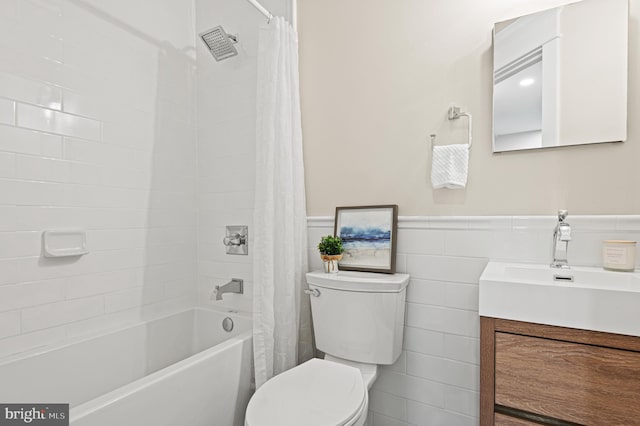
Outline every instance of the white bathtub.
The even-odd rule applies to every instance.
[[[173,315],[0,364],[0,402],[33,403],[70,403],[70,423],[75,426],[232,426],[244,424],[244,412],[251,394],[251,319],[234,314],[196,308]],[[234,330],[229,333],[223,330],[222,320],[229,316],[234,322]]]

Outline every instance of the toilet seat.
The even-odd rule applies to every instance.
[[[367,390],[360,371],[356,368],[330,361],[314,358],[271,379],[258,389],[251,399],[247,408],[245,426],[349,426],[355,424],[362,414],[366,412],[368,401]]]

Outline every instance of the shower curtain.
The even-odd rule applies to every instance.
[[[256,178],[253,235],[253,338],[256,387],[259,387],[271,377],[289,369],[313,356],[309,299],[302,291],[306,288],[305,275],[307,268],[307,236],[301,120],[299,92],[297,33],[283,17],[276,17],[267,25],[261,26],[258,51],[256,162]]]

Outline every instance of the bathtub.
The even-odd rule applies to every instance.
[[[6,362],[0,364],[0,403],[70,403],[70,424],[76,426],[235,426],[244,424],[244,412],[251,394],[251,321],[247,317],[200,308],[195,308],[172,315]],[[235,322],[232,332],[223,331],[222,321],[228,316]]]

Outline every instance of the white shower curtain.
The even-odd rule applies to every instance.
[[[258,53],[256,168],[256,179],[253,233],[253,337],[256,387],[259,387],[271,377],[289,369],[312,356],[312,344],[309,301],[303,291],[307,269],[307,235],[298,68],[297,33],[283,17],[276,17],[267,25],[260,28]]]

